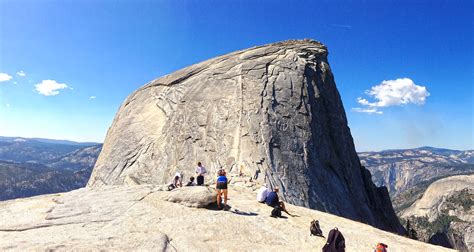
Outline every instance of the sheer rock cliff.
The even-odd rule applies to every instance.
[[[213,176],[221,166],[232,174],[241,173],[248,178],[255,177],[261,182],[265,181],[272,187],[279,187],[283,199],[293,204],[323,211],[366,223],[385,230],[400,233],[404,232],[393,210],[386,187],[378,188],[372,183],[370,173],[361,165],[355,149],[343,106],[327,58],[328,52],[325,46],[315,40],[291,40],[251,48],[235,52],[199,63],[154,80],[132,93],[121,106],[107,134],[103,148],[88,184],[91,188],[99,188],[106,185],[159,184],[170,182],[176,170],[183,171],[187,177],[193,175],[196,162],[201,161]]]

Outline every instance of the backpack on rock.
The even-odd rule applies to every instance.
[[[344,237],[340,231],[336,228],[335,228],[330,231],[328,235],[327,242],[322,249],[323,252],[345,252],[345,241]]]
[[[374,251],[375,252],[387,252],[388,245],[387,245],[383,243],[378,243],[376,246],[376,247]]]
[[[323,237],[324,239],[323,233],[320,227],[319,222],[318,220],[312,220],[310,226],[310,236],[314,235],[315,236]]]
[[[281,218],[282,217],[281,208],[278,206],[274,208],[271,212],[271,217],[277,218]]]

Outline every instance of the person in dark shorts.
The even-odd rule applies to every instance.
[[[293,217],[293,215],[289,213],[286,209],[284,202],[280,201],[278,196],[279,188],[277,187],[275,187],[273,191],[269,193],[268,194],[265,200],[265,203],[269,206],[273,207],[274,208],[278,207],[282,211],[283,211],[288,214],[288,215]]]
[[[224,209],[227,205],[228,191],[228,180],[226,176],[226,174],[224,170],[219,170],[218,176],[216,181],[217,199],[217,203],[219,210],[221,207],[221,201],[222,195],[223,193],[224,201]]]
[[[203,167],[201,162],[198,162],[197,166],[195,170],[197,177],[197,185],[203,185],[204,183],[204,174],[208,173],[207,172],[204,166]]]

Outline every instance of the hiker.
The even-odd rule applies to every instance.
[[[344,237],[340,231],[339,232],[338,228],[335,228],[330,231],[328,235],[327,242],[324,246],[322,250],[324,252],[345,252],[345,241]]]
[[[286,209],[284,202],[280,201],[278,196],[279,188],[277,187],[275,187],[273,191],[269,192],[265,200],[265,203],[269,206],[273,207],[274,208],[280,208],[281,211],[283,211],[288,214],[288,215],[293,217],[293,215],[289,213]]]
[[[270,191],[267,187],[265,183],[259,190],[257,194],[257,198],[256,198],[258,202],[262,203],[266,203],[265,202],[267,196]]]
[[[190,179],[186,185],[187,186],[194,186],[195,184],[194,183],[194,179],[196,179],[192,176],[191,175]]]
[[[177,188],[178,187],[180,182],[179,183],[180,178],[179,176],[175,176],[172,182],[168,187],[169,192],[170,191]]]
[[[206,167],[203,167],[201,162],[199,162],[198,161],[197,166],[195,171],[197,175],[197,185],[203,185],[204,183],[204,174],[208,173],[207,172],[205,168]]]
[[[227,187],[228,183],[228,180],[226,176],[226,172],[225,171],[221,169],[219,172],[216,182],[217,198],[217,204],[219,209],[221,209],[221,203],[222,193],[224,197],[224,210],[227,205],[228,191]]]
[[[184,176],[183,175],[181,172],[177,171],[175,174],[175,178],[178,177],[178,180],[176,184],[176,187],[181,187],[183,186],[182,181]]]
[[[243,177],[245,174],[245,169],[243,164],[241,164],[240,167],[239,173],[239,177]]]

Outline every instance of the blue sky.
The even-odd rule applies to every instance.
[[[329,59],[344,105],[356,146],[359,151],[414,147],[426,145],[459,149],[474,149],[473,60],[473,1],[295,1],[291,2],[265,1],[194,1],[4,1],[0,3],[0,135],[50,138],[102,142],[118,108],[127,95],[150,80],[197,62],[240,49],[287,39],[313,38],[326,44],[329,49]],[[375,90],[371,95],[365,91]]]

